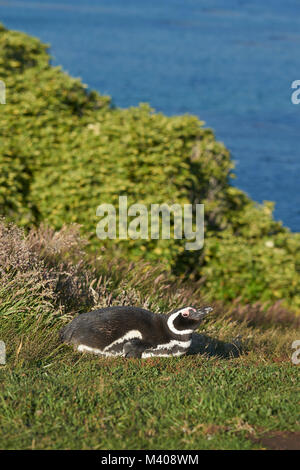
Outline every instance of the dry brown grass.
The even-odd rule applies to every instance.
[[[6,290],[11,292],[10,299],[20,297],[24,289],[31,291],[33,295],[39,293],[43,305],[48,302],[62,314],[66,314],[68,318],[75,313],[91,308],[99,308],[114,305],[139,305],[156,311],[167,311],[184,304],[202,305],[207,303],[201,283],[170,280],[169,276],[160,265],[154,267],[145,262],[129,263],[120,259],[108,260],[103,255],[93,258],[84,251],[88,241],[80,237],[80,229],[78,225],[65,226],[57,232],[45,225],[32,229],[28,234],[13,224],[7,224],[3,218],[0,222],[0,273],[2,288],[6,285]],[[270,306],[259,303],[244,305],[237,299],[230,305],[225,305],[221,302],[215,302],[215,318],[226,318],[248,326],[268,328],[275,326],[287,327],[292,326],[296,328],[300,327],[300,319],[282,305],[281,300]]]

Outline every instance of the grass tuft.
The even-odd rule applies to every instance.
[[[299,370],[291,361],[291,343],[299,337],[299,325],[293,316],[278,303],[266,309],[261,305],[242,305],[238,301],[229,307],[216,302],[215,310],[194,336],[190,354],[181,358],[151,358],[147,360],[115,358],[106,359],[76,352],[59,342],[58,330],[78,313],[99,307],[113,305],[139,305],[157,312],[166,312],[178,306],[188,304],[202,305],[207,302],[199,285],[170,281],[160,266],[153,267],[144,263],[126,264],[117,260],[105,264],[102,258],[93,259],[83,251],[86,243],[79,238],[79,226],[64,227],[59,233],[43,226],[28,233],[2,220],[0,224],[0,337],[7,345],[7,364],[0,367],[0,449],[251,449],[260,447],[260,437],[269,432],[299,432]]]

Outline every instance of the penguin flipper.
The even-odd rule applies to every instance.
[[[126,342],[123,347],[124,355],[127,358],[141,358],[143,353],[149,346],[148,344],[138,339],[133,339],[133,340]]]

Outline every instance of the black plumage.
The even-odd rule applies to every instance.
[[[210,306],[199,310],[192,307],[187,307],[176,310],[167,315],[153,313],[142,308],[121,306],[105,308],[82,314],[61,330],[60,335],[62,341],[69,344],[73,344],[79,351],[87,351],[106,356],[147,357],[155,355],[161,356],[170,355],[180,355],[186,352],[190,344],[192,331],[198,327],[203,317],[212,310]]]

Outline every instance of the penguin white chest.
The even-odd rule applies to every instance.
[[[191,340],[187,341],[171,340],[167,343],[158,345],[155,347],[147,349],[142,353],[142,358],[157,357],[168,357],[181,356],[186,353],[191,344]]]
[[[102,349],[94,348],[90,346],[83,344],[78,345],[77,350],[80,352],[87,352],[106,357],[126,356],[124,346],[133,340],[142,340],[142,335],[140,331],[136,330],[131,330],[124,335]],[[168,342],[163,344],[153,345],[153,347],[149,346],[142,352],[141,356],[142,358],[157,357],[163,357],[180,356],[186,353],[191,344],[191,340],[187,341],[171,340]]]
[[[140,331],[136,330],[131,330],[102,349],[95,348],[82,344],[78,345],[77,350],[80,352],[88,352],[102,356],[109,357],[124,356],[124,345],[129,341],[136,339],[142,339],[142,335]]]

